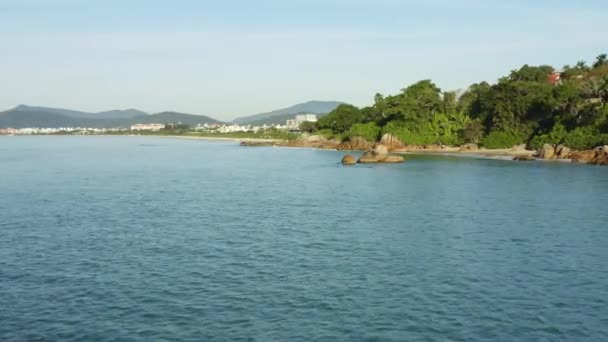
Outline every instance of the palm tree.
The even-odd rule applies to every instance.
[[[597,68],[604,65],[608,63],[608,55],[606,54],[601,54],[597,56],[596,61],[593,65],[594,68]]]
[[[577,62],[575,67],[580,70],[583,71],[588,71],[589,69],[589,68],[586,64],[586,62],[581,60]]]

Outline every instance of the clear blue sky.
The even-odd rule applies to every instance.
[[[549,64],[559,67],[583,59],[591,62],[595,56],[608,50],[608,0],[509,0],[427,0],[423,1],[391,0],[224,0],[220,1],[190,0],[157,1],[153,0],[0,0],[0,109],[7,109],[21,103],[94,111],[132,107],[152,112],[170,110],[209,115],[222,119],[279,108],[309,100],[341,100],[361,106],[371,104],[374,93],[394,93],[417,80],[431,78],[444,90],[454,90],[482,80],[492,81],[523,64]]]

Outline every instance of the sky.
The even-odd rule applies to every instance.
[[[393,94],[421,79],[431,79],[444,90],[462,89],[475,82],[493,81],[524,64],[561,66],[583,60],[592,62],[598,54],[608,52],[608,1],[602,0],[458,0],[258,0],[165,0],[0,0],[0,111],[21,104],[57,107],[88,111],[135,108],[153,113],[167,110],[206,115],[225,120],[240,116],[273,110],[311,100],[336,100],[363,106],[372,104],[374,93]]]

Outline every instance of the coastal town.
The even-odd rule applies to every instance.
[[[96,135],[105,134],[128,133],[137,134],[143,132],[157,132],[166,129],[173,129],[177,127],[182,127],[193,130],[195,132],[214,134],[239,133],[255,133],[270,129],[274,129],[287,132],[299,132],[301,124],[305,122],[317,122],[317,114],[309,113],[296,114],[293,119],[286,120],[285,124],[267,124],[259,125],[228,123],[215,123],[211,124],[207,123],[201,123],[194,127],[190,127],[177,122],[134,124],[128,127],[97,128],[89,127],[37,127],[15,128],[0,128],[0,135],[59,135],[63,134],[74,135]]]

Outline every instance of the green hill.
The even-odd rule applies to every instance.
[[[299,113],[314,113],[321,116],[330,112],[334,109],[343,102],[331,101],[310,101],[308,102],[302,103],[289,107],[269,112],[256,114],[237,118],[232,121],[233,123],[240,124],[280,123],[284,124],[287,119],[292,117]],[[267,119],[271,121],[263,121]]]
[[[92,113],[82,112],[64,109],[41,107],[32,107],[22,105],[8,111],[0,112],[0,127],[24,128],[29,127],[59,128],[64,127],[112,128],[117,127],[128,127],[135,124],[158,123],[175,123],[180,122],[192,126],[206,123],[210,124],[222,122],[207,116],[172,112],[164,112],[150,115],[144,112],[133,109],[125,110],[115,110],[97,113]]]

